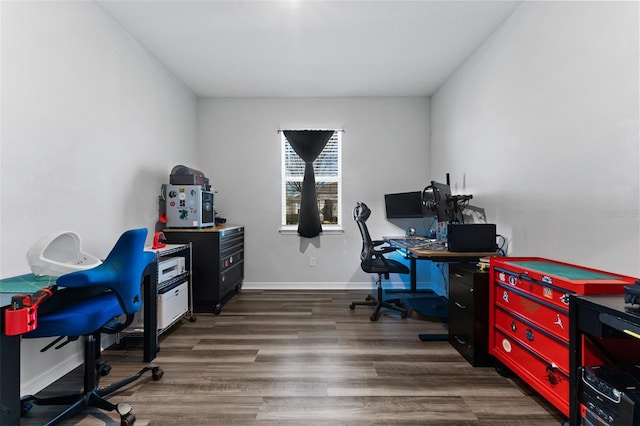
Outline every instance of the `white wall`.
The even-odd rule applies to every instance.
[[[124,229],[146,226],[152,233],[157,219],[157,198],[161,184],[166,182],[172,166],[184,162],[196,165],[196,97],[93,2],[24,1],[20,2],[1,2],[1,137],[0,278],[29,273],[25,253],[38,238],[60,230],[73,230],[81,235],[85,252],[104,258]],[[32,392],[48,382],[38,375],[59,376],[82,361],[80,347],[72,345],[60,351],[49,350],[40,361],[34,353],[45,344],[39,339],[23,344],[22,393]],[[62,367],[51,361],[56,357],[65,360]]]
[[[158,214],[156,198],[161,184],[166,182],[172,166],[181,162],[195,162],[196,97],[93,2],[2,2],[2,75],[1,242],[1,277],[29,272],[25,254],[32,243],[55,230],[75,230],[81,235],[87,252],[104,257],[121,232],[130,227],[146,227],[153,230]]]
[[[539,256],[640,277],[639,72],[639,19],[638,2],[524,2],[505,23],[432,97],[431,170],[436,178],[450,171],[452,184],[461,192],[474,194],[474,204],[486,208],[489,221],[497,223],[499,232],[510,240],[509,254],[516,256]]]
[[[360,270],[358,258],[361,246],[361,237],[350,213],[357,200],[365,202],[373,210],[368,225],[373,237],[403,234],[405,230],[385,221],[384,193],[424,189],[429,175],[428,157],[429,147],[429,102],[427,98],[349,98],[225,99],[207,98],[199,101],[199,135],[201,160],[206,166],[202,169],[218,192],[215,203],[219,215],[228,219],[228,223],[245,225],[246,232],[245,287],[340,288],[369,287],[371,277]],[[281,162],[279,129],[305,129],[343,129],[343,212],[344,234],[326,235],[311,239],[279,234],[281,211]],[[317,267],[309,267],[309,256],[317,257]]]

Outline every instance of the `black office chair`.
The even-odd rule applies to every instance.
[[[389,273],[407,274],[411,273],[407,266],[397,261],[385,258],[384,254],[392,252],[396,249],[389,246],[382,246],[386,242],[381,240],[372,240],[365,221],[370,217],[371,211],[364,202],[358,202],[353,211],[353,216],[359,228],[363,242],[360,256],[362,271],[369,273],[374,273],[378,275],[377,284],[377,297],[368,295],[364,301],[354,302],[350,304],[350,309],[354,310],[356,305],[376,306],[374,313],[370,317],[371,321],[377,321],[380,315],[381,308],[386,308],[401,313],[402,318],[407,318],[407,310],[397,305],[400,301],[383,300],[382,278],[389,279]]]
[[[42,350],[46,350],[64,340],[56,348],[81,337],[85,337],[84,360],[84,382],[82,391],[63,396],[41,398],[31,395],[22,398],[22,410],[24,415],[28,412],[31,404],[42,405],[70,405],[46,425],[52,425],[70,417],[89,405],[108,411],[116,410],[121,418],[121,425],[128,426],[136,421],[129,403],[113,404],[106,400],[107,396],[138,379],[147,371],[151,371],[154,380],[159,380],[164,372],[155,364],[146,365],[135,375],[104,387],[99,387],[99,378],[109,373],[111,367],[103,362],[98,362],[100,333],[117,333],[131,324],[134,313],[140,309],[142,302],[140,293],[141,279],[144,269],[155,260],[155,253],[144,251],[147,230],[143,228],[126,231],[119,239],[103,263],[91,269],[74,272],[58,277],[56,283],[60,290],[54,287],[50,297],[44,301],[38,310],[37,327],[22,336],[28,338],[61,336]],[[122,316],[126,317],[123,323],[116,320]]]

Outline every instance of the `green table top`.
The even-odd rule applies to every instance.
[[[4,306],[10,304],[12,295],[23,293],[26,294],[30,294],[35,292],[44,287],[56,284],[56,277],[48,276],[37,276],[31,273],[7,278],[0,280],[0,306]]]
[[[618,276],[591,270],[585,269],[575,266],[564,265],[549,261],[512,261],[511,264],[538,271],[542,273],[556,276],[571,280],[615,280],[620,278]]]

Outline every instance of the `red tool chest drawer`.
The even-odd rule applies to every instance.
[[[506,336],[518,341],[525,345],[527,350],[534,352],[550,364],[554,364],[568,376],[569,372],[569,358],[562,355],[568,353],[569,346],[567,341],[554,336],[545,331],[526,319],[514,313],[498,308],[496,311],[496,317],[495,330],[499,331]]]
[[[510,369],[568,417],[569,408],[568,404],[570,380],[569,375],[552,362],[539,356],[537,353],[522,345],[520,340],[505,335],[496,329],[494,334],[500,346],[492,348],[495,358],[509,360],[505,363]],[[512,365],[522,366],[523,368],[516,370]],[[568,347],[565,354],[568,362]]]
[[[507,287],[500,283],[494,283],[495,305],[513,313],[537,325],[548,333],[567,341],[569,337],[568,320],[568,307],[564,309],[553,305],[544,300],[537,298],[531,294]]]
[[[489,340],[489,352],[499,362],[521,378],[565,415],[569,416],[569,294],[623,294],[625,285],[633,284],[636,278],[537,257],[496,257],[490,259],[490,275]]]

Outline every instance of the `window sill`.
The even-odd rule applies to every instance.
[[[336,227],[325,229],[321,232],[320,236],[325,235],[340,235],[344,233],[344,229]],[[298,235],[297,226],[293,227],[281,227],[278,232],[283,235]]]

